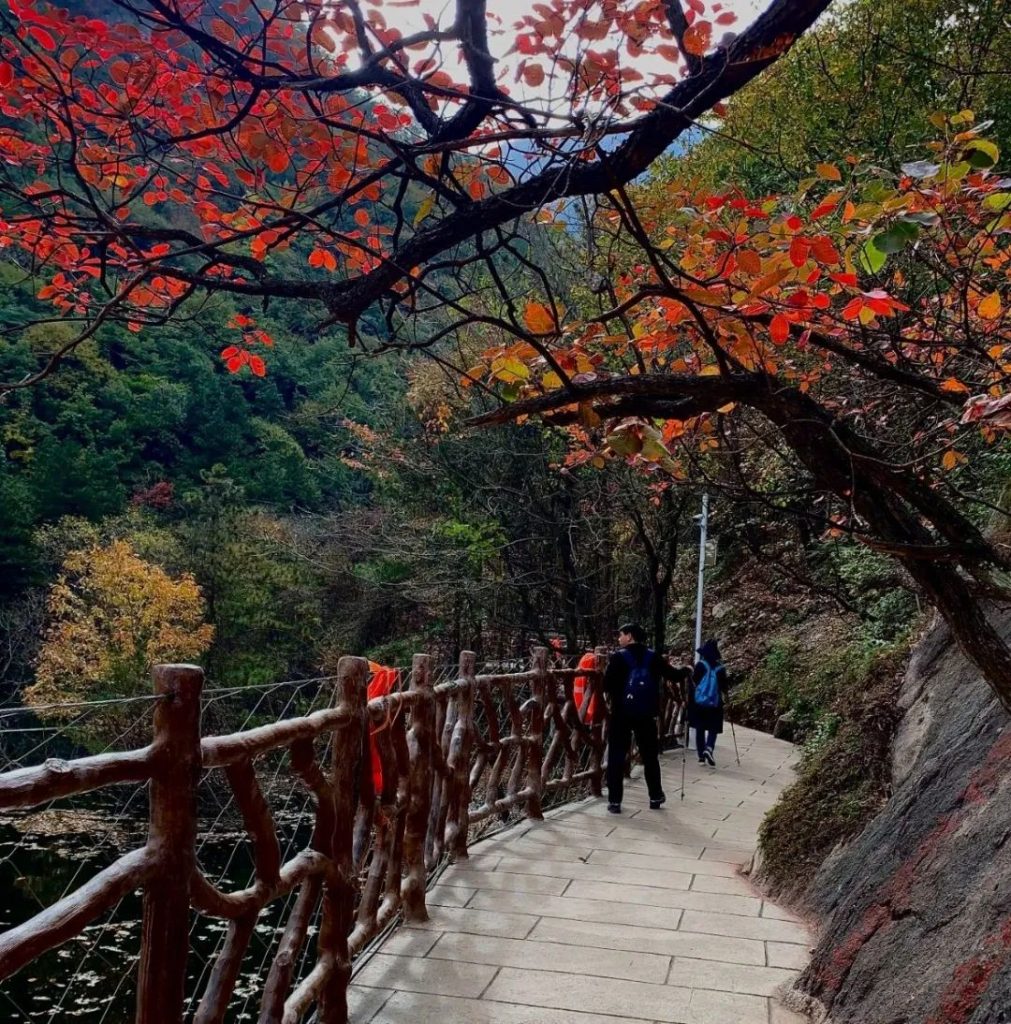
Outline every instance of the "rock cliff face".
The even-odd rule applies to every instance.
[[[826,861],[808,893],[809,907],[827,923],[812,962],[797,987],[826,1007],[832,1024],[1008,1024],[1011,1020],[1011,724],[979,676],[956,648],[945,625],[934,627],[915,649],[904,680],[901,700],[906,713],[895,746],[893,796],[883,810],[857,838]]]

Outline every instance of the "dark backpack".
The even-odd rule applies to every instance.
[[[659,699],[659,691],[656,674],[653,670],[654,653],[647,648],[640,662],[636,659],[635,654],[626,648],[620,651],[620,655],[628,667],[628,677],[626,681],[622,706],[624,713],[630,716],[654,716],[658,713]]]
[[[719,673],[723,666],[719,665],[713,667],[703,660],[699,663],[705,667],[705,675],[695,684],[694,701],[697,706],[714,708],[719,706],[721,701],[719,682]]]

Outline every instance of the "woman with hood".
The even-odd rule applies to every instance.
[[[714,751],[717,736],[723,732],[725,698],[729,687],[727,670],[723,664],[717,641],[711,638],[698,649],[699,658],[694,668],[693,685],[689,687],[689,723],[696,731],[696,745],[699,763],[715,767]]]

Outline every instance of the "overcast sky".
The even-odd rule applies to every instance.
[[[552,84],[549,76],[540,87],[531,87],[523,81],[515,81],[517,65],[523,58],[517,54],[506,55],[515,43],[516,33],[512,26],[525,15],[534,13],[536,6],[551,7],[551,0],[488,0],[489,21],[494,25],[498,20],[501,29],[493,30],[490,47],[499,64],[500,79],[517,99],[545,98],[545,92]],[[387,0],[379,9],[391,25],[395,25],[405,33],[425,28],[425,14],[436,19],[441,26],[448,26],[454,19],[456,0],[420,0],[416,6],[397,6],[397,0]],[[737,13],[738,21],[729,28],[738,33],[769,5],[770,0],[721,0],[723,11],[731,10]],[[646,75],[669,70],[669,64],[654,55],[645,55],[633,60],[622,51],[623,64],[632,64]],[[451,48],[442,51],[443,67],[456,79],[459,67],[457,53]],[[608,40],[588,45],[604,50],[608,48]],[[631,8],[637,0],[617,0],[621,5]],[[717,0],[705,0],[707,8]],[[426,54],[411,54],[416,59]]]

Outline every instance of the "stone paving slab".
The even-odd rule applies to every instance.
[[[427,894],[426,901],[428,906],[464,907],[475,894],[477,889],[441,884],[436,884]]]
[[[503,890],[508,891],[542,893],[553,895],[560,895],[572,880],[570,875],[559,872],[549,875],[541,873],[548,867],[544,864],[533,866],[542,870],[523,873],[499,871],[486,871],[477,866],[473,867],[451,866],[442,877],[441,883],[446,886],[464,887],[469,891],[482,890]],[[562,865],[551,865],[552,870]]]
[[[473,935],[495,935],[507,938],[525,938],[539,921],[539,916],[535,913],[512,912],[512,905],[524,906],[531,911],[537,910],[538,902],[554,898],[528,894],[498,893],[479,893],[475,894],[468,908],[444,907],[429,907],[429,918],[427,922],[404,925],[396,934],[417,929],[425,931],[456,932]],[[486,909],[477,901],[482,897],[496,897],[485,904]],[[383,950],[392,942],[395,936],[391,936]],[[517,902],[523,900],[532,901],[528,903]]]
[[[566,891],[566,896],[612,901],[641,906],[661,906],[682,909],[705,909],[735,913],[747,912],[747,907],[739,902],[744,898],[735,889],[728,893],[714,892],[696,885],[701,876],[692,876],[692,886],[684,890],[660,890],[654,887],[604,882],[585,881],[574,879]],[[712,879],[710,885],[715,888]]]
[[[582,920],[645,925],[666,928],[677,927],[678,910],[702,910],[758,917],[763,909],[762,901],[754,896],[715,894],[699,891],[664,891],[661,902],[653,889],[644,892],[642,901],[632,902],[625,899],[629,887],[602,883],[581,884],[574,882],[563,897],[556,898],[527,894],[510,894],[507,900],[497,899],[495,893],[477,892],[468,906],[491,910],[503,907],[523,913]]]
[[[506,968],[498,974],[487,993],[488,997],[507,1002],[532,1002],[547,1007],[576,1010],[594,1006],[602,1012],[617,1016],[637,1012],[653,1020],[678,1024],[766,1024],[768,1017],[767,999],[754,996],[691,989],[658,984],[578,976],[557,971],[521,971]]]
[[[576,879],[584,881],[601,882],[623,885],[635,885],[656,888],[686,890],[690,888],[693,872],[682,867],[677,870],[646,869],[620,864],[599,863],[591,859],[585,861],[553,863],[552,870],[567,877],[570,881]],[[506,873],[523,875],[540,874],[545,868],[545,863],[510,859],[504,859],[496,874]],[[550,891],[546,888],[535,891]],[[720,865],[724,870],[728,865]]]
[[[766,956],[763,942],[752,938],[738,938],[679,930],[651,928],[629,925],[607,925],[543,917],[530,935],[533,937],[570,945],[594,947],[598,949],[619,949],[657,953],[672,956],[678,955],[740,964],[765,965]]]
[[[590,800],[550,810],[543,822],[524,822],[478,845],[469,859],[448,868],[429,894],[430,921],[400,928],[355,973],[350,1001],[353,1024],[579,1024],[801,1024],[801,1019],[777,1003],[773,993],[806,965],[811,938],[795,917],[761,897],[738,870],[752,855],[762,817],[792,779],[793,747],[742,728],[737,735],[743,765],[727,763],[734,751],[726,736],[720,743],[718,770],[705,768],[688,759],[684,800],[680,800],[681,758],[674,751],[661,758],[668,803],[661,812],[650,811],[641,778],[627,783],[622,815],[609,815],[604,800]]]
[[[466,962],[539,970],[550,964],[559,964],[559,949],[551,942],[540,942],[536,927],[530,937],[524,940],[457,934],[442,935],[428,953],[428,957],[450,960],[456,963]],[[562,959],[567,973],[609,978],[643,981],[664,981],[671,965],[669,956],[635,951],[574,947],[564,951]]]
[[[653,1024],[643,1019],[549,1009],[539,1006],[524,1006],[485,999],[469,999],[398,992],[387,994],[387,1000],[377,1014],[371,1018],[372,1024],[438,1024],[442,1022],[459,1022],[469,1024]]]
[[[671,872],[679,872],[698,875],[720,876],[726,878],[735,878],[738,872],[733,864],[699,858],[687,858],[674,855],[666,857],[614,851],[593,850],[587,862],[592,865],[601,864],[619,867],[640,868],[661,877]]]

